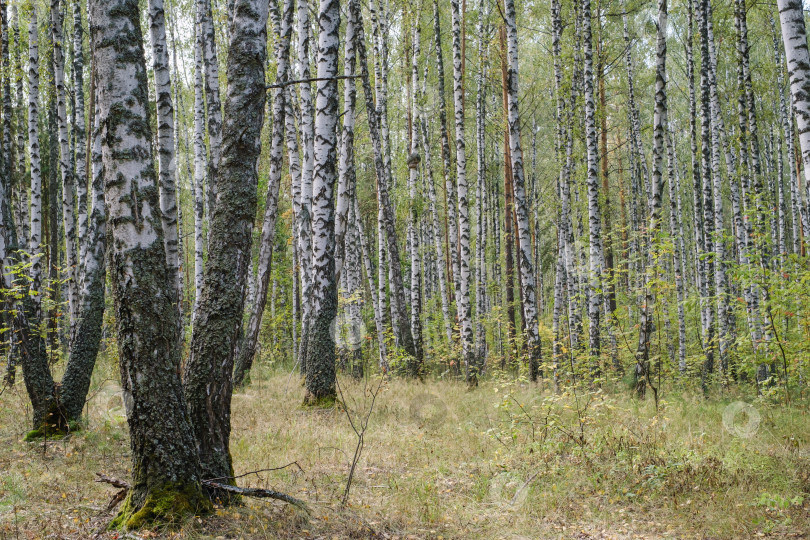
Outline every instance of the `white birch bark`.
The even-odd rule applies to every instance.
[[[526,329],[529,354],[529,376],[532,381],[537,380],[540,358],[540,341],[535,286],[536,282],[533,268],[532,241],[529,222],[529,212],[526,197],[525,176],[520,136],[520,120],[518,106],[519,99],[518,86],[518,40],[515,7],[514,0],[505,0],[505,17],[507,36],[508,58],[508,111],[509,139],[515,195],[515,207],[519,248],[518,253],[519,270],[521,275],[523,318]],[[585,35],[587,41],[590,32],[588,24]],[[596,137],[594,129],[593,140],[595,145]],[[599,220],[598,207],[595,219]],[[586,78],[590,74],[586,69]],[[593,164],[595,172],[596,160]],[[589,165],[591,156],[589,150]]]
[[[318,25],[317,86],[315,109],[312,219],[313,244],[312,249],[312,278],[311,311],[312,321],[308,337],[306,369],[306,402],[317,405],[330,403],[335,397],[335,353],[334,328],[337,311],[337,289],[334,254],[335,245],[334,190],[336,181],[338,100],[338,84],[335,78],[338,74],[340,11],[339,0],[323,0],[319,7]]]
[[[808,50],[803,8],[801,0],[777,0],[780,16],[781,30],[788,69],[788,75],[793,108],[797,127],[804,172],[807,204],[810,204],[810,54]],[[810,229],[804,228],[806,236]]]
[[[28,146],[31,186],[30,237],[28,246],[31,256],[31,290],[34,295],[33,299],[36,311],[36,320],[40,319],[41,313],[42,245],[42,189],[41,162],[39,140],[39,46],[37,12],[37,7],[33,5],[29,18],[28,80]]]
[[[464,94],[461,49],[461,25],[462,17],[459,0],[451,0],[452,23],[453,73],[453,92],[455,116],[456,169],[458,203],[459,247],[459,288],[456,296],[458,317],[460,322],[463,357],[466,369],[466,378],[469,386],[478,386],[478,375],[483,367],[478,364],[474,356],[474,341],[471,317],[470,294],[470,232],[468,190],[466,167]]]
[[[204,251],[205,247],[204,230],[204,215],[205,211],[204,198],[204,189],[207,167],[205,143],[205,102],[203,92],[203,59],[202,43],[198,37],[195,41],[194,56],[195,60],[194,75],[194,135],[193,139],[194,161],[193,193],[194,199],[194,282],[195,292],[193,312],[195,314],[202,293],[204,270]]]
[[[419,76],[418,63],[421,35],[418,15],[421,10],[421,1],[414,18],[412,47],[411,76],[411,141],[410,154],[407,161],[409,171],[408,182],[410,209],[408,220],[407,229],[410,245],[410,256],[411,272],[410,276],[411,328],[415,355],[409,366],[410,375],[414,377],[421,376],[423,354],[421,313],[422,301],[422,278],[419,235],[417,229],[420,218],[417,210],[420,205],[421,195],[419,187],[422,181],[420,177],[419,168],[421,160],[420,152],[420,141],[419,118],[420,114],[419,91]]]
[[[587,165],[588,216],[590,245],[589,252],[589,286],[590,292],[588,300],[589,334],[589,344],[591,357],[594,364],[598,362],[600,347],[601,272],[601,265],[603,258],[601,234],[601,217],[599,205],[598,153],[595,119],[595,104],[594,100],[591,19],[591,0],[583,0],[584,60],[584,79],[585,121]]]
[[[446,258],[449,263],[448,283],[453,282],[455,292],[460,290],[460,277],[458,257],[458,238],[457,207],[454,178],[451,163],[451,155],[449,137],[449,131],[447,125],[447,109],[445,91],[445,78],[442,45],[441,29],[438,0],[434,0],[433,5],[434,35],[434,47],[436,51],[437,73],[437,90],[439,105],[439,115],[441,144],[442,166],[445,188],[445,201],[446,221],[445,225],[446,237]],[[452,292],[448,287],[448,296]]]
[[[85,106],[84,95],[84,75],[83,28],[81,8],[81,2],[75,1],[73,5],[73,83],[74,115],[73,136],[76,142],[75,157],[75,174],[77,190],[77,219],[79,246],[79,261],[80,269],[78,275],[80,292],[84,289],[84,282],[86,270],[84,266],[91,240],[88,231],[88,220],[90,213],[88,206],[88,176],[87,171]]]
[[[212,11],[211,0],[195,0],[197,23],[197,39],[202,50],[204,68],[205,97],[207,108],[207,127],[210,157],[208,161],[207,185],[208,189],[206,195],[209,219],[213,214],[213,210],[217,202],[216,179],[222,157],[222,109],[219,84],[219,69]]]
[[[78,286],[78,267],[76,231],[75,197],[76,193],[73,163],[69,141],[64,68],[62,18],[62,12],[59,0],[51,0],[51,26],[53,42],[53,72],[56,94],[59,149],[59,165],[61,170],[62,184],[62,209],[64,221],[65,247],[65,256],[69,279],[67,285],[70,320],[70,335],[72,340],[74,334],[79,305]]]
[[[176,169],[174,111],[167,45],[164,6],[164,0],[149,0],[148,8],[156,100],[159,194],[164,243],[168,268],[173,282],[174,297],[179,309],[181,275],[180,271]]]

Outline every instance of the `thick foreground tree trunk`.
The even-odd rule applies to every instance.
[[[90,0],[91,31],[98,77],[98,109],[101,132],[106,207],[108,211],[112,242],[109,253],[116,313],[120,371],[129,428],[132,457],[132,487],[112,527],[138,528],[154,520],[196,512],[208,504],[201,491],[198,461],[179,374],[179,352],[176,346],[175,321],[177,313],[171,302],[173,292],[164,251],[157,182],[150,146],[152,138],[148,121],[147,80],[138,2],[134,0]]]

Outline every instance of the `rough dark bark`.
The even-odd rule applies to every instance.
[[[171,283],[165,257],[159,208],[157,181],[150,146],[152,138],[148,121],[147,80],[138,2],[134,0],[89,0],[93,54],[98,76],[98,110],[101,133],[106,207],[108,211],[112,242],[109,257],[115,302],[121,381],[128,421],[132,459],[132,489],[111,527],[139,528],[152,522],[201,511],[208,507],[200,486],[199,467],[179,374],[180,360],[176,345],[175,322],[177,313],[171,302]]]

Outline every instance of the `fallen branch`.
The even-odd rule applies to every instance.
[[[308,514],[312,513],[304,501],[283,493],[272,490],[259,488],[245,488],[232,485],[219,483],[212,480],[204,480],[200,483],[206,487],[213,489],[245,496],[259,498],[270,498],[283,501],[293,505],[303,510]],[[113,498],[108,505],[108,511],[112,510],[125,496],[127,491],[131,488],[130,484],[123,480],[105,475],[101,473],[96,473],[97,477],[96,482],[105,483],[112,485],[121,489]]]
[[[201,483],[205,486],[210,488],[240,495],[258,498],[270,498],[283,501],[298,507],[309,514],[310,511],[305,502],[286,494],[272,490],[257,488],[244,488],[226,484],[222,484],[204,479]]]

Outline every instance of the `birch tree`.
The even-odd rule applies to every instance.
[[[313,201],[312,226],[313,236],[312,259],[312,322],[308,336],[305,403],[313,405],[331,405],[335,398],[335,352],[334,327],[337,314],[337,286],[335,273],[334,246],[335,225],[334,216],[334,190],[336,181],[338,98],[337,74],[339,59],[340,0],[325,0],[320,3],[318,21],[319,31],[318,40],[317,75],[318,79],[315,108],[315,135],[313,177]]]
[[[514,0],[505,0],[505,15],[508,49],[508,111],[509,139],[513,180],[514,180],[517,233],[519,245],[519,268],[521,275],[523,318],[528,336],[529,364],[529,376],[532,381],[537,380],[540,358],[540,342],[537,307],[535,291],[536,282],[533,265],[532,244],[529,221],[529,209],[526,198],[525,176],[520,135],[520,128],[518,82],[518,38]]]
[[[202,294],[196,311],[189,356],[184,373],[184,388],[203,475],[207,478],[229,478],[232,473],[232,464],[229,449],[232,376],[237,330],[242,321],[244,302],[243,288],[250,263],[250,249],[257,202],[257,161],[261,148],[261,134],[266,96],[264,69],[266,60],[266,34],[268,3],[257,0],[238,0],[234,7],[227,68],[229,82],[225,105],[222,145],[222,161],[217,165],[215,177],[217,200],[210,218],[209,251],[203,278]]]
[[[157,184],[150,149],[151,135],[148,122],[147,79],[138,5],[134,0],[89,0],[94,59],[98,76],[98,106],[105,201],[111,229],[110,266],[115,303],[121,379],[129,429],[132,460],[132,486],[118,515],[111,525],[137,529],[152,520],[164,518],[167,513],[192,512],[207,505],[202,493],[193,433],[190,427],[179,374],[180,363],[175,332],[176,310],[170,301],[172,294],[162,235]]]

